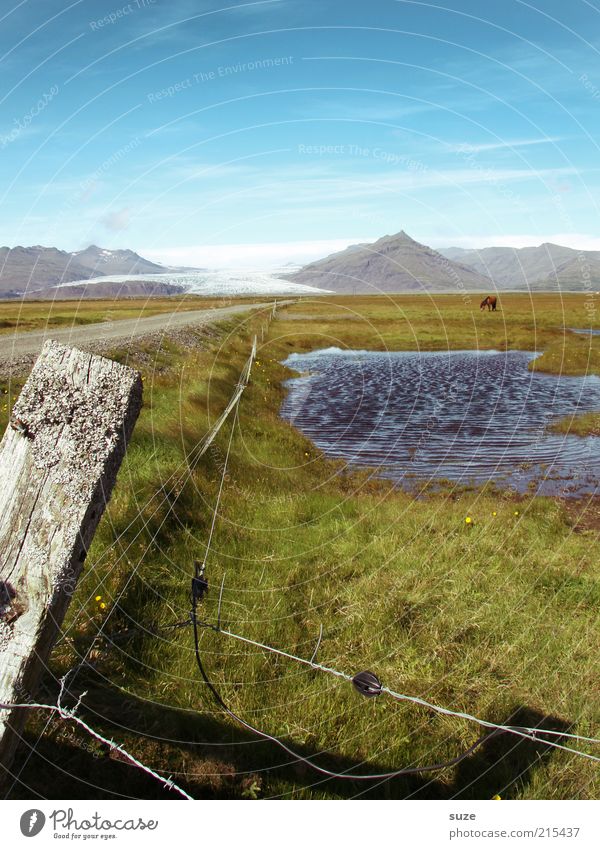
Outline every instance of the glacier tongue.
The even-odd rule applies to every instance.
[[[91,286],[102,283],[155,282],[185,288],[185,293],[216,296],[296,294],[322,294],[327,290],[288,281],[269,273],[254,271],[245,272],[236,270],[213,270],[194,272],[175,272],[155,274],[121,275],[109,275],[62,284],[61,288],[72,286]]]

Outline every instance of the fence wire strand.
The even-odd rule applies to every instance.
[[[65,708],[61,703],[68,677],[84,665],[91,649],[103,632],[108,617],[102,623],[89,649],[77,665],[60,679],[60,691],[56,705],[32,702],[20,703],[0,703],[0,710],[12,711],[19,709],[33,709],[46,710],[58,715],[64,720],[71,720],[100,742],[108,746],[111,751],[117,751],[131,764],[153,777],[168,789],[173,789],[186,799],[194,799],[170,779],[166,779],[126,751],[122,746],[102,736],[75,713],[84,695],[80,696],[74,709]],[[188,456],[187,471],[178,479],[181,483],[188,479],[200,459],[215,439],[231,412],[236,406],[249,380],[252,365],[256,356],[257,344],[254,336],[251,352],[240,375],[234,392],[226,407],[210,429],[194,447]],[[170,481],[177,480],[178,468],[161,486],[163,490]],[[49,724],[49,720],[27,758],[31,757]],[[166,493],[152,515],[154,515],[168,499]],[[121,559],[140,533],[140,530],[118,559]],[[131,575],[119,596],[120,599],[131,579]],[[133,525],[132,521],[126,530],[121,533],[115,542]],[[176,628],[188,623],[177,623]],[[136,518],[141,518],[141,512]]]

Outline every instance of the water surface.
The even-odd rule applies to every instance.
[[[581,329],[583,328],[567,328],[572,332],[581,335],[597,336],[600,335],[600,329],[587,328]]]
[[[600,439],[548,433],[547,427],[554,419],[600,409],[600,378],[546,375],[530,371],[527,366],[535,354],[519,351],[387,352],[345,351],[336,348],[291,355],[284,363],[302,375],[287,382],[288,392],[281,413],[329,457],[346,459],[351,466],[378,466],[377,474],[410,488],[427,481],[482,485],[490,480],[505,488],[549,494],[581,495],[595,493],[600,481]]]

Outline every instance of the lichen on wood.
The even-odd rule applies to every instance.
[[[14,703],[22,693],[32,694],[47,659],[80,574],[93,535],[111,493],[130,436],[141,407],[142,387],[140,375],[134,370],[104,358],[47,341],[12,411],[10,424],[0,444],[0,702]],[[0,712],[0,763],[7,767],[18,741],[24,711]]]

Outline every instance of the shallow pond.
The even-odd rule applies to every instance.
[[[585,329],[577,328],[566,328],[574,333],[581,335],[596,336],[600,335],[600,329],[595,329],[589,328]]]
[[[412,489],[426,481],[481,485],[491,480],[503,488],[547,494],[581,495],[595,493],[600,482],[600,439],[548,433],[548,424],[557,418],[600,409],[600,378],[593,376],[579,377],[557,376],[531,372],[527,364],[537,355],[521,351],[386,352],[346,351],[334,348],[303,354],[292,354],[284,364],[302,374],[287,382],[288,393],[280,414],[316,444],[329,458],[343,458],[352,466],[377,466],[377,474]]]

